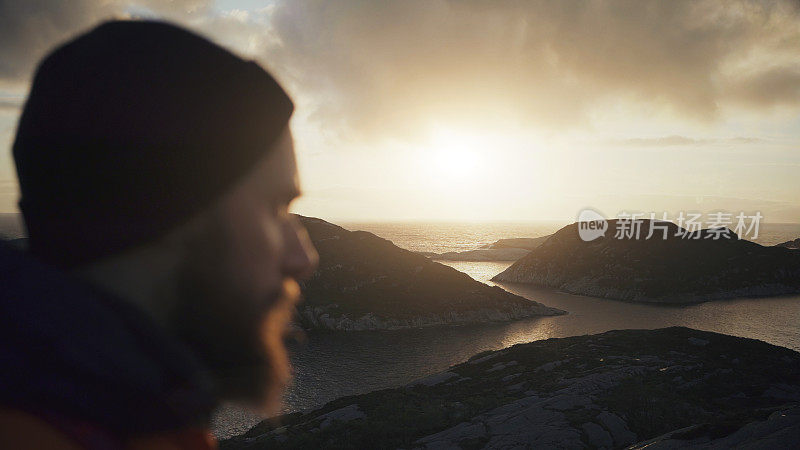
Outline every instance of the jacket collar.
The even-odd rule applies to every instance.
[[[0,349],[0,365],[6,369],[0,372],[0,402],[35,411],[60,414],[99,424],[116,433],[132,435],[208,425],[216,401],[212,387],[202,367],[187,348],[132,304],[113,297],[54,268],[40,262],[26,253],[0,243]]]

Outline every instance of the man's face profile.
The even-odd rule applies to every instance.
[[[315,266],[316,255],[305,231],[294,216],[288,213],[289,204],[298,194],[295,158],[290,134],[286,132],[257,167],[207,212],[187,226],[177,243],[180,254],[180,262],[176,270],[175,306],[168,315],[167,326],[191,347],[206,366],[217,384],[222,398],[275,407],[289,377],[289,367],[283,337],[299,297],[297,280],[309,274]]]
[[[33,342],[13,349],[35,374],[44,363],[47,377],[21,381],[21,405],[45,413],[66,411],[68,422],[97,424],[124,439],[144,431],[206,427],[214,405],[227,400],[268,409],[277,407],[290,373],[283,339],[300,295],[298,281],[314,270],[317,255],[298,219],[289,213],[290,202],[299,194],[293,142],[288,126],[295,106],[278,82],[256,62],[244,59],[192,32],[162,21],[123,20],[106,22],[56,47],[39,63],[18,121],[12,152],[20,188],[19,205],[25,225],[27,249],[7,251],[16,288],[0,291],[19,317],[18,342]],[[38,351],[52,340],[55,357]],[[22,294],[32,297],[30,302],[17,301]],[[98,380],[112,380],[113,387],[100,384]]]

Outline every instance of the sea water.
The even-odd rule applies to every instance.
[[[517,284],[498,283],[501,287],[532,300],[568,311],[569,315],[528,319],[502,323],[438,327],[409,330],[363,332],[309,332],[303,344],[294,343],[290,347],[295,376],[286,398],[284,412],[312,409],[337,398],[405,384],[421,377],[441,371],[482,351],[500,349],[519,343],[549,338],[598,333],[614,329],[684,326],[762,340],[774,344],[800,350],[800,296],[727,300],[684,306],[640,304],[568,294],[553,289]],[[453,224],[441,223],[425,224],[417,223],[343,224],[347,229],[370,231],[406,249],[438,253],[476,249],[502,238],[543,236],[555,231],[566,223],[541,222],[535,223]],[[243,432],[259,421],[259,417],[235,407],[226,407],[216,416],[214,432],[223,437]],[[491,285],[489,279],[509,266],[511,262],[441,262]],[[758,243],[771,245],[800,237],[800,224],[762,224]]]

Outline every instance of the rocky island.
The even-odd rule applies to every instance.
[[[654,330],[618,330],[600,334],[537,341],[477,355],[462,364],[401,387],[338,399],[314,411],[293,413],[257,425],[244,435],[221,442],[221,449],[320,448],[450,449],[507,448],[634,448],[660,449],[687,448],[794,448],[800,439],[800,353],[754,340],[678,327]]]
[[[424,252],[418,252],[434,260],[449,261],[516,261],[530,253],[530,251],[542,244],[550,236],[543,236],[534,238],[514,238],[500,239],[491,244],[488,244],[478,249],[459,252],[446,252],[442,253]]]
[[[608,235],[587,242],[580,238],[577,223],[562,228],[539,246],[492,279],[499,282],[528,283],[556,288],[569,293],[630,301],[668,303],[689,303],[746,296],[764,296],[788,294],[800,292],[800,253],[785,247],[766,247],[740,238],[728,229],[714,229],[689,232],[669,222],[657,223],[652,238],[646,239],[654,223],[643,219],[640,236],[614,236],[617,220],[611,220]]]
[[[432,261],[424,256],[399,248],[387,240],[365,231],[350,231],[320,219],[300,217],[320,255],[320,265],[311,278],[301,284],[304,301],[299,307],[299,320],[302,327],[345,331],[407,328],[434,325],[513,320],[528,317],[564,314],[564,312],[507,292],[500,288],[487,286],[452,268]]]

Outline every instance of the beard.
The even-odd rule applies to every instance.
[[[191,349],[207,371],[216,388],[220,400],[238,402],[270,412],[275,412],[280,406],[284,391],[291,377],[290,366],[284,341],[299,298],[300,289],[296,281],[287,278],[270,293],[258,298],[238,288],[233,274],[234,266],[226,256],[225,241],[217,235],[213,238],[203,239],[188,244],[185,257],[176,274],[176,302],[168,317],[168,328]],[[208,243],[219,242],[216,246]]]

